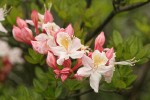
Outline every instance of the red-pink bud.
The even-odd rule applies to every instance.
[[[21,31],[22,30],[14,25],[13,27],[12,34],[13,32],[13,36],[15,39],[16,40],[20,42],[23,42],[23,37]]]
[[[72,71],[74,71],[78,69],[82,64],[82,59],[80,58],[81,59],[77,59],[77,63],[76,64],[72,69]]]
[[[94,52],[89,52],[88,55],[88,57],[92,58],[92,53]]]
[[[63,66],[66,67],[70,68],[71,66],[71,61],[72,60],[68,59],[63,62]]]
[[[101,51],[99,52],[103,51],[103,46],[105,42],[105,39],[104,32],[101,32],[98,36],[95,41],[95,48],[93,49],[98,50]]]
[[[69,24],[65,29],[66,32],[71,36],[75,35],[74,34],[74,30],[71,24]]]
[[[61,74],[69,74],[70,72],[70,68],[64,68],[61,70]]]
[[[51,22],[53,21],[53,17],[51,13],[47,10],[44,15],[44,23]]]
[[[22,19],[19,17],[18,16],[16,22],[19,28],[28,27],[26,22]]]
[[[48,55],[46,61],[48,65],[54,69],[58,69],[58,68],[56,64],[56,59],[54,55],[52,54],[54,53],[48,52]]]
[[[62,82],[64,82],[68,77],[68,75],[62,74],[61,77]]]
[[[112,48],[106,52],[106,56],[109,60],[113,57],[114,49]]]
[[[38,12],[35,10],[33,10],[31,14],[31,18],[34,24],[36,31],[37,34],[39,34],[38,27],[38,19],[39,21]]]
[[[23,37],[22,37],[24,41],[24,43],[31,44],[31,40],[33,40],[34,39],[32,31],[28,28],[26,27],[22,28],[21,31],[23,33],[21,33]]]

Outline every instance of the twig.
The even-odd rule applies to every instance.
[[[94,37],[98,35],[99,33],[100,32],[101,32],[106,25],[113,19],[113,17],[119,13],[131,10],[138,8],[147,4],[150,2],[150,0],[148,0],[148,1],[140,3],[135,3],[137,4],[127,6],[117,9],[118,10],[113,9],[113,11],[111,11],[107,18],[106,18],[102,24],[100,24],[100,25],[93,33],[89,33],[86,35],[84,43],[86,43]]]

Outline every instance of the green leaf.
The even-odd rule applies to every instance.
[[[114,84],[115,87],[121,89],[127,88],[126,87],[126,85],[124,81],[120,80],[116,80]]]
[[[36,91],[41,93],[42,92],[46,89],[47,85],[46,86],[45,82],[42,82],[36,79],[33,80],[33,84],[34,86]]]
[[[38,79],[42,79],[42,80],[47,78],[45,73],[43,72],[41,68],[37,67],[36,66],[35,73]]]
[[[135,75],[130,75],[126,78],[128,79],[125,81],[127,86],[129,86],[136,80],[137,76]]]
[[[147,58],[141,58],[143,59],[138,59],[140,60],[136,63],[139,64],[143,64],[149,61],[149,59]]]
[[[114,30],[113,33],[113,41],[116,46],[117,46],[123,42],[122,38],[119,32]]]
[[[150,54],[150,44],[145,45],[141,50],[140,50],[136,56],[137,59],[142,59],[140,58],[148,57]]]
[[[55,92],[55,97],[57,98],[61,95],[62,91],[62,85],[60,85],[56,87]]]
[[[18,93],[18,97],[19,95],[18,99],[21,100],[31,100],[30,97],[30,96],[29,92],[27,88],[23,86],[20,86],[17,91]]]
[[[65,84],[67,88],[71,91],[77,90],[81,89],[81,88],[83,85],[80,81],[67,79],[64,84]]]
[[[134,57],[137,52],[138,52],[139,48],[138,42],[138,38],[135,38],[131,44],[130,47],[130,51],[131,57]]]
[[[30,56],[26,55],[25,56],[24,58],[30,63],[33,64],[37,64],[38,62],[32,59]]]

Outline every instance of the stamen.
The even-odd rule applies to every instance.
[[[135,60],[135,57],[129,60],[117,62],[114,63],[117,65],[126,65],[135,66],[135,63],[139,62],[141,60]]]

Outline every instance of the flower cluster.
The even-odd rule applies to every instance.
[[[24,61],[22,57],[21,58],[22,53],[21,49],[17,48],[18,47],[13,48],[9,47],[8,43],[4,41],[0,40],[0,47],[1,45],[0,52],[0,58],[2,62],[2,65],[0,71],[0,81],[4,81],[7,76],[11,70],[12,69],[12,65],[16,64],[17,63],[22,64]]]
[[[1,23],[1,21],[4,21],[5,19],[5,17],[8,11],[6,9],[6,5],[2,8],[0,8],[0,31],[6,33],[7,33],[7,31],[3,26]]]
[[[113,48],[104,48],[103,46],[105,42],[105,37],[103,32],[101,32],[97,38],[96,37],[94,51],[89,51],[86,46],[82,45],[80,39],[74,36],[74,30],[71,24],[69,24],[66,28],[62,28],[60,27],[55,23],[52,21],[54,20],[52,14],[47,10],[44,15],[43,15],[39,13],[35,10],[32,11],[31,18],[33,20],[28,20],[24,21],[23,19],[17,18],[16,24],[17,22],[18,27],[14,26],[13,31],[13,35],[16,40],[20,42],[25,42],[23,43],[31,44],[34,50],[39,53],[47,55],[47,59],[46,60],[47,64],[51,67],[56,75],[57,78],[61,78],[62,81],[64,81],[68,78],[74,78],[79,80],[85,77],[89,77],[90,82],[90,86],[94,89],[95,92],[98,92],[99,86],[100,81],[103,76],[105,80],[105,81],[109,83],[110,83],[112,78],[115,67],[116,64],[125,65],[133,65],[136,61],[132,61],[128,60],[129,61],[116,62],[115,59],[116,56]],[[33,32],[29,29],[27,23],[34,26],[35,28],[35,37],[33,36]],[[76,62],[75,64],[71,62]]]

